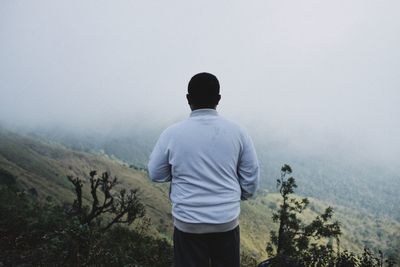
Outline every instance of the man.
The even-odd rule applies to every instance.
[[[208,267],[210,263],[214,267],[240,267],[240,240],[239,227],[240,199],[244,200],[253,195],[258,185],[259,173],[259,167],[254,147],[249,136],[242,128],[218,115],[216,108],[221,98],[219,91],[220,87],[217,79],[214,75],[207,73],[199,73],[190,80],[188,87],[187,101],[192,111],[189,118],[166,129],[161,135],[150,157],[148,167],[150,179],[155,182],[171,182],[170,198],[172,203],[172,212],[174,219],[174,255],[176,267]]]

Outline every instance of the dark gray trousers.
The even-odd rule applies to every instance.
[[[175,227],[174,230],[174,258],[176,267],[240,267],[240,230],[238,225],[235,229],[227,232],[198,234],[186,233],[181,231]]]

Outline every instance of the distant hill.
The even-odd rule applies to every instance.
[[[51,141],[45,139],[19,135],[5,130],[0,130],[0,168],[16,176],[19,184],[28,190],[34,187],[40,199],[50,196],[58,203],[71,202],[74,196],[72,187],[66,179],[66,175],[72,175],[87,178],[90,170],[107,171],[120,179],[122,188],[140,188],[141,197],[147,208],[147,212],[153,223],[151,231],[155,235],[171,238],[172,228],[172,221],[168,196],[168,185],[153,184],[149,182],[145,171],[140,170],[141,166],[132,169],[131,163],[95,150],[88,152],[79,151],[69,148],[57,142]],[[341,243],[344,248],[348,248],[354,251],[360,251],[366,245],[372,248],[385,250],[394,247],[394,243],[398,240],[400,231],[400,223],[387,216],[378,217],[372,213],[352,208],[342,206],[312,198],[309,212],[304,216],[311,218],[324,209],[328,204],[334,206],[336,217],[342,224],[343,234]],[[259,259],[265,258],[265,246],[269,237],[269,231],[278,227],[272,221],[272,212],[277,208],[279,199],[277,193],[271,193],[265,189],[261,189],[256,198],[242,203],[241,224],[242,249]],[[294,175],[301,189],[303,176],[297,176],[296,165],[294,165]]]
[[[276,137],[254,133],[254,140],[261,166],[261,187],[272,192],[275,188],[275,177],[279,176],[279,171],[282,164],[286,163],[292,166],[298,179],[298,194],[326,201],[351,208],[361,209],[368,213],[372,213],[378,216],[387,216],[400,221],[400,193],[400,166],[388,165],[371,161],[363,157],[328,149],[321,151],[308,150],[299,146],[291,146],[285,141],[280,140]],[[61,143],[75,150],[103,153],[114,156],[124,161],[142,168],[146,166],[150,152],[162,129],[156,126],[152,127],[135,128],[130,131],[112,132],[105,135],[66,133],[62,130],[43,131],[33,135]]]

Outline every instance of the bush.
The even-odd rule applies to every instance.
[[[126,191],[113,192],[110,186],[116,179],[105,181],[102,174],[103,184],[93,174],[92,193],[91,209],[82,204],[80,211],[76,210],[79,206],[79,188],[76,192],[77,198],[73,204],[65,207],[61,207],[50,203],[39,203],[34,196],[25,193],[7,186],[0,187],[0,246],[0,265],[15,266],[28,264],[36,266],[49,265],[96,266],[100,265],[115,266],[172,266],[172,246],[164,239],[156,239],[137,229],[130,229],[125,226],[144,216],[144,207],[137,196],[131,190],[127,195]],[[96,195],[100,191],[104,196],[101,201],[96,203]],[[72,179],[79,184],[79,178]],[[108,199],[112,204],[108,205]],[[149,222],[145,220],[145,224]]]

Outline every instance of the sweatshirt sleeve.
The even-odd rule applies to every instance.
[[[168,141],[165,132],[163,132],[160,137],[155,146],[150,156],[148,166],[149,178],[154,182],[166,182],[171,181],[172,176],[171,173],[171,166],[169,163],[169,158]]]
[[[242,190],[241,197],[242,200],[245,200],[250,197],[253,196],[258,187],[259,179],[259,165],[254,145],[250,137],[247,133],[243,133],[242,143],[243,141],[242,152],[241,150],[238,166],[238,172],[239,182]]]

